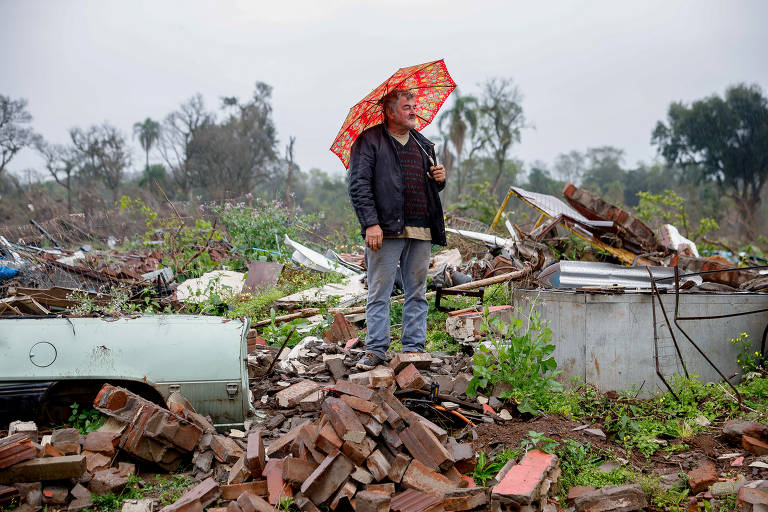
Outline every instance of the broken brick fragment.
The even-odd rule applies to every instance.
[[[492,490],[491,500],[504,504],[511,503],[518,506],[524,506],[534,504],[546,499],[550,483],[556,481],[559,475],[558,459],[556,455],[545,453],[537,448],[526,453],[518,464],[507,466],[500,471],[499,475],[500,481]]]
[[[278,392],[275,396],[276,401],[279,407],[286,408],[292,408],[297,406],[303,398],[316,391],[321,387],[319,384],[310,380],[303,380]]]
[[[715,466],[710,462],[706,462],[688,473],[688,481],[692,494],[697,494],[706,490],[714,483],[718,481],[718,475]]]
[[[643,509],[647,507],[647,499],[641,485],[637,484],[629,484],[627,485],[609,485],[593,491],[585,493],[578,497],[574,501],[576,512],[624,511],[629,512]]]
[[[356,505],[355,510],[358,512],[388,512],[390,509],[390,505],[391,499],[390,495],[384,493],[364,490],[357,493],[355,497],[356,501]]]
[[[414,459],[409,465],[403,476],[401,483],[406,488],[411,488],[430,493],[442,498],[448,492],[456,489],[457,485],[446,477],[430,469],[418,460]]]
[[[312,473],[319,466],[314,462],[296,458],[290,457],[282,459],[282,478],[287,482],[293,484],[302,484]]]
[[[301,493],[312,501],[316,506],[325,503],[333,494],[347,479],[354,469],[354,465],[346,456],[339,452],[336,452],[327,456],[326,458],[306,480],[301,487]]]
[[[284,481],[282,476],[283,472],[282,467],[284,459],[270,459],[267,462],[263,471],[263,475],[267,480],[268,498],[269,504],[274,505],[278,505],[281,499],[288,497],[292,497],[293,493],[291,487]]]
[[[355,443],[360,443],[366,437],[366,432],[363,426],[354,412],[346,403],[339,399],[330,397],[326,399],[322,406],[322,410],[326,415],[337,434],[343,441],[347,441]]]
[[[741,440],[743,448],[747,451],[755,455],[761,456],[768,455],[768,443],[764,442],[759,439],[747,435],[743,435]]]
[[[265,455],[265,448],[260,430],[257,430],[249,433],[248,437],[246,455],[249,470],[254,478],[260,477],[263,471],[266,462]]]
[[[485,507],[488,503],[488,488],[474,487],[476,488],[467,488],[454,490],[447,493],[443,500],[443,506],[446,512],[462,511],[466,511],[481,507]]]
[[[389,367],[396,373],[398,373],[404,369],[407,365],[412,364],[414,365],[416,369],[423,370],[429,369],[432,363],[432,358],[430,354],[426,353],[406,352],[398,353],[390,360]]]
[[[398,386],[402,389],[421,389],[425,384],[425,380],[417,368],[410,362],[405,368],[398,373],[396,379]]]

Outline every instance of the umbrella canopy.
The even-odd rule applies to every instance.
[[[421,130],[431,122],[442,105],[456,86],[447,69],[443,59],[400,69],[351,108],[343,124],[330,149],[340,158],[346,169],[349,167],[350,153],[352,145],[360,133],[368,128],[384,121],[383,109],[381,99],[390,92],[397,89],[409,90],[414,93],[417,106],[417,130]]]

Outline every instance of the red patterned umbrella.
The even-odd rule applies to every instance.
[[[421,130],[431,122],[442,105],[456,86],[447,69],[443,59],[400,69],[388,79],[377,87],[362,100],[352,107],[330,149],[340,158],[346,169],[349,167],[351,146],[361,132],[370,127],[383,122],[384,118],[381,100],[386,94],[396,89],[406,89],[414,92],[417,105],[417,130]]]

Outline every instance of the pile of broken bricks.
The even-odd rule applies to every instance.
[[[720,476],[714,463],[709,460],[703,461],[695,468],[687,473],[691,496],[690,506],[695,507],[700,503],[706,501],[713,505],[731,495],[737,495],[737,509],[749,512],[764,510],[768,510],[768,479],[749,480],[746,475],[737,473],[742,468],[747,469],[752,468],[752,473],[757,474],[760,470],[768,468],[768,426],[756,422],[736,420],[729,420],[723,426],[722,438],[731,445],[744,450],[744,452],[737,452],[720,456],[720,460],[730,461],[728,478]]]
[[[457,438],[449,437],[448,431],[408,407],[395,395],[423,387],[426,383],[418,368],[429,368],[432,358],[427,354],[397,354],[388,366],[338,379],[324,387],[310,380],[301,380],[279,391],[271,399],[280,407],[304,411],[304,421],[290,421],[290,430],[277,437],[271,436],[277,426],[268,421],[249,429],[244,452],[226,436],[214,435],[210,445],[217,458],[231,464],[225,480],[220,473],[202,482],[164,511],[193,510],[215,504],[210,510],[237,512],[270,511],[279,507],[289,497],[301,511],[333,510],[434,512],[476,510],[554,510],[549,496],[556,492],[556,483],[560,472],[557,457],[537,450],[529,451],[518,464],[508,462],[491,487],[477,487],[470,476],[476,464],[471,427]],[[228,449],[216,448],[217,443],[230,445]]]

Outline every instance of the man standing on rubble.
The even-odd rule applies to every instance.
[[[367,326],[366,353],[357,365],[358,369],[369,370],[384,362],[390,342],[390,298],[398,265],[401,270],[405,298],[402,313],[402,348],[404,352],[423,352],[425,347],[428,304],[426,297],[426,279],[432,244],[447,245],[442,208],[439,193],[445,186],[446,173],[442,165],[436,165],[434,145],[416,130],[416,104],[412,91],[394,90],[383,98],[384,123],[371,127],[360,134],[351,149],[349,184],[349,194],[365,239],[368,288],[366,315]]]

